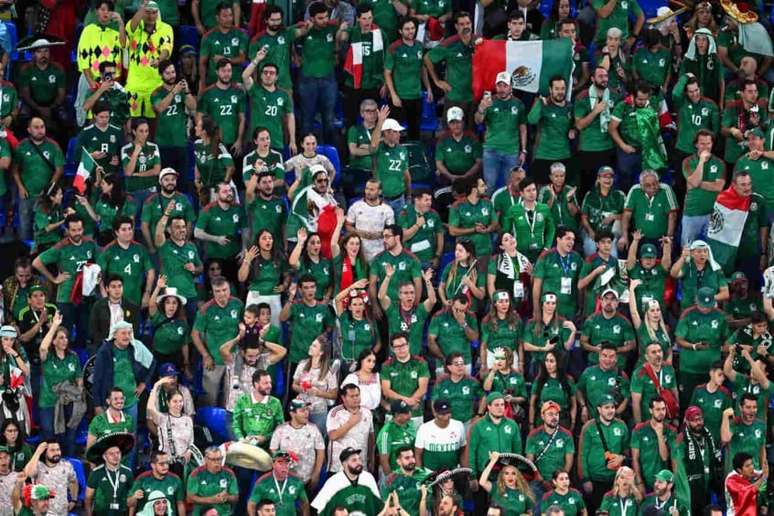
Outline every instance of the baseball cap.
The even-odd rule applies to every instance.
[[[451,411],[450,403],[444,399],[439,399],[433,402],[433,409],[437,414],[441,414],[450,413]]]
[[[598,169],[597,176],[605,174],[614,175],[615,175],[615,172],[613,168],[609,166],[603,166]]]
[[[609,294],[612,294],[616,299],[617,300],[619,299],[619,295],[617,291],[611,288],[606,288],[602,293],[600,297],[603,298]]]
[[[741,271],[735,271],[731,276],[731,282],[742,280],[746,281],[747,279],[746,275]]]
[[[382,126],[382,131],[389,130],[402,131],[406,129],[398,123],[398,121],[392,118],[387,118],[384,122]]]
[[[304,408],[309,406],[309,403],[299,398],[294,398],[296,399],[291,400],[289,406],[289,410],[292,411]]]
[[[351,447],[347,447],[340,452],[339,458],[341,463],[344,463],[347,459],[353,455],[356,455],[361,453],[361,449],[355,449]]]
[[[657,258],[657,250],[655,245],[650,243],[642,245],[641,252],[641,258]]]
[[[35,292],[41,292],[46,293],[46,289],[44,289],[41,285],[37,284],[30,286],[29,290],[28,291],[28,296]]]
[[[390,404],[390,409],[391,413],[395,414],[406,413],[410,413],[411,409],[405,401],[401,400],[395,400]]]
[[[508,83],[506,84],[511,84],[511,73],[510,75],[507,71],[503,71],[499,73],[498,73],[496,77],[496,83],[503,82]]]
[[[674,480],[674,476],[671,470],[663,469],[655,474],[655,479],[665,482],[672,483]]]
[[[705,308],[712,308],[715,306],[715,302],[714,293],[712,289],[708,287],[701,287],[698,292],[696,298],[698,306]]]
[[[561,412],[561,408],[557,402],[550,400],[543,402],[541,409],[541,415],[547,411],[550,410],[556,410],[557,412]]]
[[[275,460],[291,460],[292,458],[290,453],[286,451],[282,450],[276,450],[272,455],[272,459]]]
[[[160,366],[159,375],[161,377],[174,376],[178,376],[179,372],[175,364],[167,362]]]
[[[499,399],[504,399],[504,395],[501,392],[497,391],[492,391],[487,395],[486,400],[487,405],[488,405]]]
[[[762,139],[766,138],[764,132],[759,128],[757,127],[748,131],[746,136],[748,137],[752,135]]]
[[[159,174],[159,183],[161,183],[161,181],[165,176],[169,175],[173,175],[178,176],[178,172],[174,169],[170,167],[166,167],[161,170]]]
[[[449,108],[446,115],[447,123],[454,121],[462,121],[464,118],[464,112],[459,106],[454,106]]]
[[[153,0],[151,0],[145,5],[145,9],[148,10],[153,10],[158,11],[159,7],[157,2]]]
[[[608,394],[604,394],[599,400],[597,404],[597,407],[601,407],[610,404],[615,405],[615,400],[612,395]]]
[[[10,325],[4,325],[0,327],[0,337],[8,337],[15,338],[19,335],[15,327]]]

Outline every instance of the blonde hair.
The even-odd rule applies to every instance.
[[[514,469],[516,480],[516,490],[528,497],[534,504],[535,500],[535,496],[525,479],[516,467],[512,465],[505,465],[503,467],[498,475],[497,484],[498,493],[501,495],[505,494],[505,490],[506,488],[504,478],[504,472],[509,468]]]

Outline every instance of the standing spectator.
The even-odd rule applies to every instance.
[[[647,401],[649,415],[647,419],[640,409],[636,411],[642,415],[642,422],[638,424],[632,429],[631,442],[632,466],[636,474],[638,484],[645,486],[649,493],[654,488],[653,479],[658,471],[668,467],[669,454],[668,445],[676,438],[676,429],[668,424],[668,415],[666,402],[657,394]],[[676,400],[676,388],[674,384],[674,369],[671,368],[672,384],[671,389],[665,383],[663,388],[672,390]],[[632,395],[634,407],[638,406],[634,394],[633,390]],[[670,372],[665,370],[664,380]],[[660,377],[662,371],[655,371]],[[657,453],[652,449],[655,443]],[[643,375],[639,377],[647,382]],[[637,371],[634,378],[637,379]]]
[[[199,68],[201,74],[200,78],[199,91],[204,91],[206,86],[217,81],[216,64],[223,58],[228,59],[232,66],[231,82],[240,83],[240,74],[239,69],[246,59],[248,43],[247,35],[235,23],[235,14],[233,6],[221,1],[215,8],[216,26],[203,35],[200,45]]]
[[[765,116],[767,105],[765,98],[760,97],[756,81],[748,79],[743,82],[739,99],[728,102],[725,107],[722,117],[721,128],[721,134],[726,136],[724,160],[729,164],[734,163],[744,155],[747,144],[748,132],[757,128],[762,129],[765,125]]]
[[[548,250],[555,237],[556,227],[550,209],[546,204],[537,201],[537,184],[534,178],[525,178],[519,185],[521,195],[520,202],[513,204],[508,211],[502,218],[501,231],[512,234],[517,241],[517,250],[526,256],[531,263],[536,263],[543,252]]]
[[[432,471],[454,470],[460,464],[466,463],[467,451],[466,430],[462,422],[451,419],[451,406],[448,400],[437,399],[432,404],[433,419],[424,423],[418,428],[414,445],[414,450],[418,467],[423,467]]]
[[[136,201],[139,212],[145,199],[155,190],[161,168],[159,148],[155,143],[148,141],[150,130],[149,122],[143,118],[132,118],[130,125],[130,129],[133,140],[121,148],[121,162],[125,179],[125,191],[132,194]]]
[[[31,263],[28,257],[18,257],[15,261],[13,267],[13,274],[2,281],[2,294],[4,313],[4,320],[8,321],[13,320],[21,322],[21,311],[28,306],[32,287],[40,284],[37,277],[33,276]],[[22,332],[26,331],[22,328]]]
[[[391,335],[390,340],[393,354],[384,365],[381,375],[382,398],[386,402],[404,401],[412,410],[412,415],[418,425],[423,416],[424,399],[427,392],[430,378],[429,368],[424,358],[420,354],[414,355],[410,352],[407,332],[396,332]]]
[[[401,446],[397,451],[397,468],[385,481],[383,492],[389,500],[390,492],[395,499],[394,502],[409,514],[418,514],[421,510],[421,490],[424,486],[420,487],[420,483],[427,479],[432,471],[417,467],[413,448],[409,446]]]
[[[256,244],[246,250],[237,277],[239,282],[246,282],[251,275],[246,301],[248,306],[261,303],[265,303],[270,307],[271,321],[274,326],[278,327],[282,308],[281,295],[287,288],[289,281],[286,264],[279,248],[280,239],[275,239],[269,229],[261,229],[255,238]],[[267,185],[269,181],[264,181]]]
[[[561,162],[551,163],[549,174],[549,183],[540,188],[538,199],[549,207],[555,224],[558,226],[564,226],[577,231],[578,229],[578,215],[580,211],[579,204],[575,194],[578,186],[567,186],[567,169]]]
[[[243,85],[250,101],[251,119],[249,134],[253,134],[260,126],[268,129],[273,150],[282,151],[285,143],[285,130],[288,135],[287,141],[291,154],[295,154],[297,150],[296,141],[296,123],[293,108],[293,100],[286,90],[280,88],[277,82],[279,71],[278,64],[264,60],[268,50],[261,49],[249,63],[242,73]],[[255,82],[252,77],[255,70],[260,70],[260,82]]]
[[[47,39],[36,39],[29,48],[32,52],[32,62],[21,69],[17,80],[22,101],[22,116],[40,116],[48,126],[52,128],[52,132],[60,137],[72,126],[71,116],[65,106],[65,93],[66,87],[64,70],[59,64],[50,62],[50,51]]]
[[[309,516],[309,504],[303,482],[295,475],[290,473],[290,469],[296,465],[297,461],[295,455],[285,450],[277,450],[272,455],[272,470],[257,478],[251,492],[247,507],[247,513],[254,516],[258,502],[265,500],[272,500],[278,510],[276,514],[287,515],[299,514],[303,516]],[[282,488],[278,488],[281,482]]]
[[[96,231],[96,238],[99,245],[106,246],[114,239],[113,223],[116,216],[128,217],[131,222],[132,231],[131,235],[134,236],[134,220],[137,207],[134,198],[125,193],[122,179],[116,174],[101,179],[98,185],[93,185],[99,188],[99,192],[94,192],[91,196],[94,201],[93,206],[87,191],[83,196],[76,194],[74,208],[77,214],[81,216],[86,224],[86,232],[92,237]]]
[[[288,290],[288,298],[280,314],[280,321],[289,323],[292,329],[289,350],[289,364],[291,373],[302,359],[308,356],[310,346],[317,337],[326,333],[333,328],[335,321],[329,305],[319,302],[316,297],[317,288],[315,278],[309,275],[304,275],[296,283],[292,283]],[[296,294],[300,286],[301,296],[300,302],[296,302]]]
[[[690,401],[690,405],[699,407],[702,411],[704,416],[705,425],[716,442],[720,442],[720,430],[723,414],[727,408],[732,407],[732,403],[731,392],[723,385],[726,378],[723,369],[723,363],[719,361],[713,363],[709,368],[709,379],[705,384],[697,385],[694,390]]]
[[[239,499],[240,492],[234,472],[229,468],[223,465],[224,461],[223,452],[217,447],[212,446],[206,449],[204,453],[205,464],[197,468],[189,475],[185,491],[187,494],[186,503],[192,505],[194,516],[204,516],[207,510],[215,509],[218,514],[232,515],[234,506]],[[186,514],[183,510],[180,514]]]
[[[380,181],[372,178],[366,182],[363,199],[355,202],[350,205],[345,223],[345,228],[349,234],[355,234],[361,238],[361,248],[367,262],[371,262],[375,256],[384,251],[384,243],[382,237],[382,233],[385,227],[395,223],[395,218],[393,208],[381,200],[382,190]]]
[[[528,514],[533,511],[533,507],[535,503],[535,495],[515,465],[501,460],[501,467],[496,483],[491,482],[489,478],[494,467],[501,457],[497,450],[491,452],[490,458],[479,479],[479,486],[490,495],[490,502],[504,510],[513,511],[518,514]]]
[[[220,128],[220,139],[233,156],[238,156],[242,154],[242,147],[245,130],[245,110],[246,106],[245,93],[242,87],[232,83],[233,67],[230,61],[225,58],[220,58],[215,62],[217,81],[206,89],[200,89],[197,107],[197,120],[201,119],[205,113],[216,122],[216,127]]]
[[[82,152],[87,152],[102,169],[101,175],[105,176],[118,173],[120,169],[120,156],[123,143],[123,129],[111,123],[111,106],[106,102],[99,102],[92,108],[93,118],[93,123],[84,127],[78,136],[77,147],[75,151],[75,162],[82,162]]]
[[[253,375],[252,380],[253,388],[251,394],[242,394],[237,400],[233,413],[232,431],[236,440],[248,439],[260,447],[268,449],[272,434],[275,428],[283,423],[283,412],[280,401],[271,395],[272,385],[271,375],[266,370],[257,370]]]
[[[614,146],[608,131],[615,100],[608,86],[609,77],[607,69],[597,65],[591,77],[591,85],[577,96],[574,103],[574,112],[575,128],[579,131],[578,154],[579,164],[578,169],[581,177],[579,198],[585,198],[587,192],[592,191],[594,186],[591,182],[598,167],[599,163],[613,163],[614,157]]]
[[[407,203],[396,213],[396,221],[403,229],[406,247],[419,259],[423,270],[431,267],[437,269],[440,264],[440,257],[443,252],[444,244],[444,232],[442,222],[438,214],[432,207],[433,193],[428,189],[421,188],[413,191],[413,203]]]
[[[444,92],[444,107],[447,112],[453,106],[460,107],[470,123],[470,118],[472,111],[472,56],[474,51],[473,30],[473,23],[470,13],[463,11],[458,11],[453,16],[454,27],[456,34],[441,41],[441,43],[424,55],[423,62],[434,85]],[[445,80],[440,79],[435,69],[435,65],[442,62],[446,63],[446,69]]]
[[[611,490],[603,497],[601,505],[597,510],[599,512],[609,512],[619,509],[622,515],[634,515],[643,496],[640,492],[637,486],[634,471],[627,466],[621,466],[616,472]]]
[[[545,401],[554,401],[560,406],[560,423],[566,428],[574,429],[577,416],[577,406],[575,396],[576,387],[572,377],[568,376],[560,361],[562,357],[559,350],[552,349],[545,352],[542,360],[539,364],[538,374],[534,378],[531,387],[529,402],[528,422],[530,431],[542,423],[542,415],[540,411]]]
[[[38,485],[42,485],[48,488],[53,495],[50,504],[50,511],[54,514],[66,514],[73,510],[77,502],[79,487],[75,472],[71,463],[67,460],[62,460],[61,448],[57,442],[41,442],[24,469],[24,475]]]
[[[64,199],[64,190],[61,183],[54,183],[49,186],[46,192],[41,194],[38,200],[33,224],[34,234],[33,248],[38,255],[61,241],[62,237],[62,228],[69,216],[80,217],[71,207],[64,208],[62,204]]]
[[[270,153],[268,157],[273,158],[277,152],[269,149],[267,144],[265,149],[257,148],[245,157],[246,162],[252,155],[256,160],[256,164],[261,170],[251,174],[245,185],[245,202],[248,219],[251,225],[249,229],[250,241],[256,241],[258,236],[263,230],[267,230],[276,242],[284,241],[284,227],[287,216],[287,210],[284,200],[274,193],[276,183],[279,181],[267,166],[259,162],[265,163],[259,153],[264,152]],[[267,130],[258,131],[258,135],[255,139],[260,141],[269,135]],[[281,169],[281,156],[277,156],[279,160],[277,163]],[[243,171],[248,171],[254,167],[243,167]]]
[[[19,313],[18,318],[12,318],[18,326],[19,338],[25,353],[30,359],[30,376],[33,399],[39,400],[41,375],[41,363],[38,353],[41,342],[47,333],[57,311],[56,305],[51,303],[47,302],[47,290],[37,283],[26,287],[29,289],[28,304]]]
[[[579,289],[584,290],[585,298],[583,311],[584,315],[590,315],[597,310],[597,304],[602,294],[608,287],[616,285],[613,279],[620,277],[621,272],[617,258],[614,253],[612,233],[605,231],[597,231],[595,235],[597,247],[597,252],[587,258],[582,267],[578,285]]]
[[[759,128],[748,130],[745,138],[748,151],[739,157],[734,166],[734,172],[747,171],[752,181],[753,192],[763,197],[766,212],[768,212],[767,221],[771,222],[774,218],[774,188],[769,180],[770,170],[774,170],[774,160],[769,153],[764,152],[764,132]],[[762,249],[765,254],[767,249]]]
[[[622,34],[622,38],[626,40],[627,48],[631,48],[639,36],[645,21],[643,12],[636,0],[629,2],[625,0],[610,0],[606,2],[603,0],[594,0],[592,6],[598,17],[596,34],[594,40],[599,45],[605,44],[604,36],[608,34],[608,29],[612,28],[616,28],[620,30]],[[630,18],[634,17],[636,20],[633,27],[630,26]],[[593,513],[590,509],[589,514]]]
[[[322,256],[322,242],[319,234],[315,233],[308,234],[303,226],[297,233],[297,244],[288,258],[288,264],[298,277],[309,275],[315,279],[316,287],[315,298],[324,304],[328,304],[332,297],[332,265],[330,260]]]
[[[668,469],[662,469],[653,476],[653,489],[651,493],[643,498],[640,504],[640,510],[643,514],[651,510],[666,507],[674,508],[679,516],[687,516],[689,513],[683,502],[676,497],[674,490],[674,473]]]
[[[338,397],[338,373],[331,358],[330,346],[324,337],[318,337],[309,345],[308,357],[300,361],[294,373],[292,381],[292,388],[299,398],[309,404],[309,417],[311,422],[316,425],[322,434],[326,433],[326,420],[329,407]]]
[[[374,258],[370,264],[369,277],[369,299],[380,299],[384,296],[376,296],[387,274],[387,265],[391,265],[394,272],[387,290],[386,294],[391,300],[398,299],[400,287],[405,283],[413,283],[415,296],[414,303],[418,304],[422,290],[422,274],[420,264],[414,255],[406,251],[403,247],[403,229],[395,223],[384,227],[383,236],[385,250]],[[374,308],[374,313],[378,319],[381,315],[381,309]]]
[[[670,49],[663,46],[660,32],[655,29],[647,29],[643,37],[643,45],[633,54],[632,65],[635,80],[647,83],[656,94],[666,95],[672,76],[672,55]]]
[[[680,76],[691,74],[696,78],[702,93],[708,98],[721,105],[724,97],[725,83],[723,64],[720,58],[715,37],[710,29],[704,27],[696,30],[691,37],[687,51],[681,63],[679,71]],[[678,91],[677,84],[673,92]]]
[[[766,470],[760,474],[754,465],[754,457],[749,454],[743,452],[732,455],[733,470],[725,477],[724,486],[725,496],[729,506],[729,510],[736,514],[756,514],[759,510],[759,505],[765,504],[765,499],[759,501],[760,492],[766,481]]]
[[[602,293],[600,297],[601,309],[585,320],[581,342],[583,349],[589,353],[589,362],[595,364],[599,362],[599,353],[604,342],[612,343],[618,350],[618,367],[624,367],[628,353],[635,349],[636,345],[634,330],[629,320],[618,312],[620,297],[616,290],[608,287]]]
[[[318,141],[314,133],[303,134],[302,143],[302,151],[288,159],[284,164],[285,171],[294,171],[295,175],[295,181],[288,189],[288,195],[291,200],[295,198],[294,192],[297,192],[299,188],[309,186],[312,182],[314,174],[315,166],[321,166],[327,174],[330,181],[334,180],[337,172],[330,160],[324,155],[317,152]]]
[[[361,450],[347,447],[341,450],[337,458],[341,468],[334,475],[330,476],[310,505],[322,516],[334,516],[339,513],[335,509],[341,504],[346,504],[347,510],[364,514],[377,514],[383,506],[375,479],[368,471],[364,471],[364,463]]]
[[[132,471],[120,462],[122,458],[134,445],[134,436],[129,433],[115,433],[106,436],[96,442],[89,450],[89,461],[93,464],[99,464],[90,472],[87,482],[84,503],[85,512],[89,516],[96,514],[112,514],[126,508],[126,499],[129,494],[132,481]]]
[[[195,165],[194,170],[194,186],[199,198],[199,204],[205,206],[217,199],[217,185],[221,183],[232,184],[235,168],[233,156],[228,150],[221,137],[222,133],[215,120],[204,115],[196,122],[195,131],[197,139],[194,144]]]
[[[622,253],[629,244],[629,233],[638,230],[646,242],[657,244],[665,237],[673,239],[677,223],[678,207],[675,195],[670,186],[659,181],[658,174],[652,170],[644,170],[639,177],[639,184],[632,186],[627,196],[621,226],[621,234],[616,245]]]
[[[695,240],[688,246],[684,246],[681,255],[673,264],[669,274],[680,282],[683,296],[680,305],[680,309],[684,310],[695,303],[697,292],[700,288],[708,288],[716,301],[725,301],[729,299],[729,287],[720,266],[713,258],[711,249],[707,243],[701,240]]]
[[[113,325],[120,321],[125,321],[131,324],[135,332],[139,334],[140,324],[140,306],[133,303],[124,295],[124,281],[120,276],[106,275],[103,272],[105,296],[94,303],[89,318],[89,326],[92,342],[100,343],[107,338]]]
[[[182,393],[176,390],[169,394],[164,393],[165,405],[165,411],[159,411],[159,404],[160,392],[167,386],[177,382],[176,376],[168,376],[164,375],[154,385],[149,395],[146,409],[148,418],[156,428],[157,449],[162,450],[166,452],[176,472],[185,476],[184,472],[188,471],[192,458],[192,453],[191,449],[194,444],[194,424],[192,416],[184,413],[184,398]]]
[[[187,148],[188,142],[188,124],[189,116],[195,112],[197,107],[197,100],[188,83],[172,61],[164,60],[157,66],[163,82],[151,95],[151,100],[156,117],[155,135],[156,141],[161,142],[159,148],[162,169],[170,167],[174,170],[188,170],[189,165]]]
[[[118,216],[112,223],[114,240],[106,245],[97,258],[97,262],[100,266],[103,278],[109,278],[115,276],[121,278],[123,285],[123,294],[129,303],[138,307],[144,308],[148,306],[150,293],[153,287],[156,276],[156,271],[148,253],[143,245],[133,240],[135,223],[133,219],[125,216]]]
[[[372,414],[370,410],[361,406],[359,388],[352,384],[342,385],[340,390],[341,404],[334,407],[328,412],[326,426],[329,441],[328,454],[328,472],[338,472],[349,469],[350,463],[344,455],[347,450],[353,450],[352,445],[361,446],[354,451],[360,458],[359,462],[365,465],[375,465],[374,458],[375,440]],[[336,460],[338,456],[340,460]]]
[[[160,19],[158,4],[153,0],[143,1],[126,27],[127,43],[129,50],[129,65],[127,75],[126,90],[129,95],[130,107],[130,117],[140,117],[155,118],[150,94],[162,84],[162,80],[156,67],[158,62],[168,59],[172,52],[174,36],[172,27]]]
[[[582,259],[573,249],[575,242],[575,232],[566,228],[559,228],[556,233],[556,246],[550,250],[543,252],[535,265],[532,275],[532,303],[536,319],[539,312],[540,302],[543,295],[549,291],[555,294],[559,315],[572,320],[577,312],[577,284],[582,263]]]
[[[490,198],[493,204],[501,230],[503,230],[505,217],[513,206],[521,203],[521,195],[520,184],[526,177],[526,171],[521,167],[515,167],[507,173],[505,186],[495,191]]]
[[[19,238],[26,240],[32,240],[32,235],[35,202],[41,194],[46,193],[51,184],[56,184],[63,175],[64,156],[58,144],[46,136],[46,125],[43,119],[36,116],[29,119],[27,126],[27,132],[29,136],[20,142],[15,149],[12,162],[9,150],[0,148],[0,169],[7,171],[10,166],[18,193],[19,225]],[[0,191],[5,192],[5,179],[3,179]]]
[[[745,80],[750,79],[756,81],[759,91],[760,96],[764,98],[769,98],[769,89],[767,81],[757,74],[758,68],[758,62],[754,56],[750,55],[746,55],[740,59],[738,71],[738,77],[730,81],[725,89],[724,100],[734,100],[740,96]]]
[[[726,470],[730,470],[732,465],[731,458],[741,453],[748,453],[752,458],[754,469],[758,471],[763,471],[763,476],[767,477],[768,465],[766,451],[767,435],[765,422],[757,417],[757,397],[751,393],[746,393],[740,397],[739,406],[740,417],[735,416],[733,407],[726,408],[723,414],[720,432],[720,443],[727,447],[726,464]]]
[[[448,356],[455,352],[462,353],[466,374],[472,374],[472,349],[471,342],[479,339],[478,323],[474,314],[470,309],[470,301],[466,294],[456,294],[451,301],[450,305],[433,316],[428,331],[428,352],[434,357],[445,361]],[[443,373],[443,367],[436,367],[436,373]]]
[[[405,450],[410,450],[413,456],[413,448],[416,435],[417,427],[411,417],[412,408],[404,401],[399,400],[391,402],[390,409],[391,419],[382,427],[377,437],[376,444],[379,455],[379,469],[385,481],[394,473],[400,470],[400,457]]]
[[[106,61],[99,64],[99,68],[100,82],[91,89],[89,96],[84,100],[82,108],[85,114],[81,115],[85,119],[92,119],[96,113],[92,110],[101,102],[107,104],[110,108],[110,123],[122,129],[128,128],[127,123],[130,112],[129,95],[122,85],[116,81],[118,67],[113,61]]]
[[[163,209],[163,213],[155,226],[154,243],[158,253],[161,266],[161,273],[167,277],[169,286],[177,289],[179,293],[187,299],[186,312],[189,324],[193,324],[196,315],[198,296],[195,284],[195,279],[203,270],[203,264],[199,256],[197,248],[189,239],[189,231],[186,221],[182,215],[172,215],[173,210],[177,209],[177,203],[171,199]],[[169,224],[168,232],[169,240],[165,234],[166,225]]]
[[[530,173],[539,184],[548,184],[551,163],[560,162],[569,170],[567,183],[576,187],[579,182],[575,172],[575,168],[571,161],[570,141],[575,139],[576,135],[573,106],[567,99],[567,84],[565,78],[555,77],[549,81],[549,97],[540,96],[536,99],[527,117],[527,122],[531,125],[537,126],[536,143]]]
[[[318,427],[309,421],[309,404],[296,397],[289,404],[289,411],[290,417],[289,421],[275,428],[269,446],[272,453],[276,453],[280,450],[295,454],[297,461],[294,472],[309,489],[313,491],[318,485],[322,466],[325,461],[325,444]]]
[[[479,176],[482,165],[482,150],[481,145],[475,137],[465,132],[464,115],[463,109],[457,106],[453,106],[446,111],[446,117],[448,128],[448,134],[436,144],[436,157],[435,161],[438,177],[442,183],[454,185],[458,181]]]
[[[391,207],[394,212],[400,209],[411,196],[411,176],[409,170],[409,157],[407,148],[400,144],[400,132],[405,129],[393,118],[389,118],[389,108],[384,106],[379,110],[377,123],[371,138],[370,150],[373,156],[373,176],[381,182],[382,190],[386,204]]]
[[[348,128],[346,134],[347,148],[349,156],[348,164],[342,172],[342,190],[347,198],[353,197],[361,192],[366,179],[371,176],[372,164],[372,155],[370,143],[376,125],[378,114],[378,105],[374,99],[364,99],[360,105],[360,122]]]
[[[277,67],[277,85],[292,95],[294,87],[290,71],[291,55],[291,49],[295,40],[307,34],[311,24],[307,23],[289,27],[285,27],[283,22],[284,14],[282,7],[275,5],[266,5],[263,11],[262,18],[265,28],[262,32],[255,33],[249,44],[248,53],[248,60],[253,61],[260,50],[266,47],[266,56],[267,62],[274,63]],[[253,22],[252,15],[249,22]]]
[[[593,254],[596,249],[596,233],[603,231],[611,232],[614,236],[614,243],[611,252],[617,255],[617,246],[615,242],[620,235],[620,223],[626,199],[626,194],[620,190],[614,188],[615,172],[611,166],[601,166],[597,172],[597,177],[595,185],[584,197],[581,209],[581,225],[583,229],[583,252],[587,257]]]
[[[454,185],[453,190],[464,195],[450,207],[448,224],[450,235],[454,237],[465,237],[456,239],[458,244],[466,240],[471,243],[475,255],[484,258],[492,254],[492,234],[497,226],[497,219],[492,202],[485,197],[487,186],[487,182],[477,176],[464,179]]]
[[[199,214],[194,231],[194,237],[198,240],[205,242],[205,256],[208,261],[217,260],[222,264],[223,275],[231,281],[236,281],[238,272],[237,257],[243,247],[243,242],[247,243],[246,232],[247,220],[242,206],[238,204],[236,188],[228,183],[222,182],[215,185],[216,197],[215,201],[202,208]]]
[[[614,396],[616,403],[616,413],[620,415],[626,411],[629,405],[630,384],[629,377],[624,368],[618,366],[617,356],[618,348],[610,342],[605,342],[600,346],[599,359],[598,365],[589,365],[582,373],[577,383],[576,393],[580,409],[581,422],[585,424],[589,419],[594,417],[595,410],[600,400],[609,394]]]
[[[108,434],[115,432],[133,432],[135,427],[135,419],[129,413],[124,411],[125,397],[123,390],[119,387],[112,387],[108,394],[98,406],[95,406],[95,415],[89,423],[86,446],[85,447],[87,451],[96,440]]]
[[[147,197],[142,208],[141,219],[141,230],[145,246],[149,254],[154,255],[158,252],[154,242],[154,237],[159,221],[166,212],[167,216],[165,227],[172,217],[180,217],[186,222],[188,234],[192,233],[195,222],[195,215],[193,207],[189,198],[178,190],[179,173],[174,169],[169,167],[161,169],[158,177],[159,187],[158,192]]]
[[[539,500],[545,491],[544,484],[549,479],[554,479],[557,473],[570,471],[574,462],[575,448],[572,432],[559,424],[561,408],[555,401],[546,401],[541,404],[540,417],[542,424],[531,430],[527,437],[525,450],[527,458],[535,463],[538,468],[536,478],[529,484]]]
[[[444,399],[449,400],[452,408],[452,417],[469,427],[474,416],[481,415],[483,403],[479,403],[484,393],[478,380],[465,373],[465,363],[461,352],[452,352],[447,355],[444,363],[443,376],[437,376],[430,400]]]
[[[725,162],[711,153],[716,136],[707,129],[701,129],[695,134],[694,141],[695,153],[684,158],[681,168],[687,188],[682,216],[681,237],[681,245],[686,246],[706,233],[716,197],[725,184],[726,176]],[[683,128],[682,122],[678,127]]]
[[[349,368],[343,371],[352,370],[352,372],[346,375],[341,383],[343,385],[350,383],[357,385],[360,388],[362,405],[373,411],[381,406],[382,396],[382,391],[380,375],[376,370],[377,360],[376,354],[370,349],[363,349]]]

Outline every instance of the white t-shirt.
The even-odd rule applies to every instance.
[[[388,205],[382,202],[375,206],[370,205],[364,200],[360,200],[351,205],[347,213],[347,222],[353,225],[358,231],[378,232],[380,236],[375,239],[361,239],[363,251],[367,262],[369,262],[378,254],[384,250],[383,239],[380,234],[386,225],[393,224],[395,219],[393,209]]]
[[[414,446],[424,450],[424,458],[429,453],[446,455],[459,450],[466,445],[466,439],[465,428],[462,422],[454,419],[450,419],[449,425],[445,428],[438,427],[434,419],[422,424],[419,428],[416,435]]]

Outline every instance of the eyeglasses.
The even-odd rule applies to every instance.
[[[451,364],[451,365],[456,366],[465,366],[465,365],[464,361],[453,361]]]
[[[218,456],[220,457],[205,457],[206,460],[212,462],[220,462],[222,461],[222,457]]]

